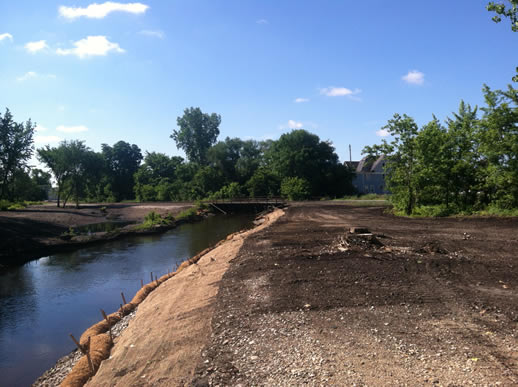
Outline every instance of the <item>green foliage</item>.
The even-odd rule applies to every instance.
[[[308,200],[311,196],[310,185],[306,179],[297,177],[287,177],[282,180],[281,185],[281,196],[289,200]]]
[[[303,130],[294,130],[289,133],[283,134],[278,141],[273,142],[270,148],[265,155],[267,168],[282,179],[288,177],[298,177],[306,180],[310,187],[310,196],[329,196],[338,197],[352,191],[351,181],[352,175],[348,168],[339,163],[338,158],[330,141],[320,141],[318,136]]]
[[[251,197],[272,197],[280,195],[280,177],[269,169],[265,168],[259,168],[249,180],[245,185]]]
[[[512,31],[518,32],[518,0],[508,0],[509,7],[502,3],[489,2],[485,9],[491,12],[495,12],[496,14],[493,18],[494,23],[500,23],[503,17],[510,19],[511,27]],[[516,74],[513,78],[513,82],[518,82],[518,66],[516,69]]]
[[[116,201],[131,199],[135,198],[134,191],[135,182],[134,175],[139,168],[142,157],[140,148],[136,144],[131,145],[123,141],[119,141],[112,146],[106,144],[102,144],[102,154],[105,164],[105,173],[110,186],[111,193]]]
[[[4,199],[13,200],[23,198],[23,192],[14,192],[14,183],[17,177],[24,176],[19,171],[25,171],[27,161],[29,160],[33,152],[33,139],[35,124],[32,123],[30,119],[25,123],[16,123],[8,108],[2,117],[0,113],[0,199]]]
[[[199,210],[195,207],[193,207],[179,213],[176,217],[177,220],[191,220],[197,217],[198,211]]]
[[[200,108],[194,108],[192,107],[184,110],[183,116],[177,118],[177,124],[179,129],[173,131],[170,137],[174,139],[178,148],[184,150],[189,161],[203,165],[207,165],[207,154],[210,147],[215,143],[219,133],[219,126],[221,122],[221,116],[214,113],[210,115],[203,113]]]
[[[147,229],[160,226],[169,226],[174,224],[175,219],[172,215],[168,213],[163,216],[151,210],[144,218],[144,222],[134,227],[134,229],[139,230]]]
[[[238,183],[237,182],[233,182],[229,184],[221,188],[221,189],[210,196],[210,199],[229,199],[243,197],[244,188]]]
[[[396,138],[391,144],[393,150],[387,156],[386,179],[396,213],[415,216],[444,216],[452,214],[468,214],[484,211],[511,213],[518,207],[518,115],[518,91],[510,86],[506,91],[493,91],[484,85],[486,106],[480,109],[483,113],[482,117],[478,117],[478,110],[461,101],[458,111],[452,114],[452,118],[447,118],[445,127],[436,118],[419,129],[411,117],[395,115],[386,127]]]

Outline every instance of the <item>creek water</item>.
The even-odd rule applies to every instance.
[[[141,279],[147,284],[150,280],[150,272],[159,277],[176,265],[234,232],[252,226],[253,214],[214,215],[201,222],[183,225],[164,234],[130,237],[84,248],[76,251],[44,257],[8,271],[0,275],[0,386],[28,386],[47,369],[53,366],[57,359],[74,349],[74,345],[69,336],[71,332],[77,339],[86,328],[102,319],[100,307],[108,313],[116,311],[122,302],[121,291],[129,302],[140,286]]]

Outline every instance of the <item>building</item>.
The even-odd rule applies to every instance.
[[[360,161],[346,162],[345,164],[355,171],[352,183],[358,194],[366,194],[370,193],[381,194],[387,194],[389,193],[386,188],[385,179],[385,163],[386,159],[384,154],[377,158],[370,156],[365,157]]]

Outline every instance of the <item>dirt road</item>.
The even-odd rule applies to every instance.
[[[475,218],[421,219],[397,218],[383,214],[383,208],[353,208],[334,203],[309,203],[291,206],[284,217],[272,226],[249,237],[221,281],[212,322],[212,334],[198,363],[194,385],[470,385],[518,385],[518,219]],[[345,238],[345,230],[351,226],[365,226],[376,235],[376,239]]]

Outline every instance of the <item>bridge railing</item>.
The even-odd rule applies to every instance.
[[[286,202],[283,198],[279,197],[236,197],[232,198],[228,198],[209,200],[203,200],[202,202],[206,203],[225,204],[225,203],[232,204],[241,204],[239,203],[247,204],[245,203],[254,204],[268,204],[275,205],[282,204]]]

